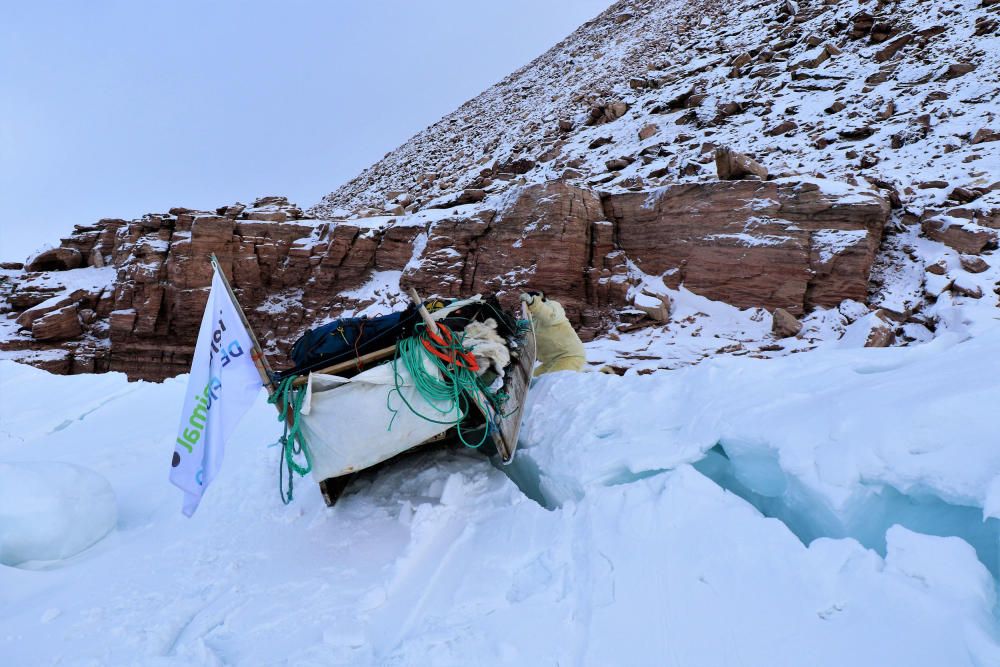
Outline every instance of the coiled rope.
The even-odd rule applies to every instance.
[[[279,408],[278,420],[284,424],[283,434],[276,443],[282,445],[282,456],[279,460],[279,491],[283,504],[287,505],[293,501],[293,485],[294,473],[302,477],[311,472],[313,464],[311,454],[301,430],[301,418],[300,414],[307,390],[307,386],[294,387],[293,382],[297,376],[291,376],[281,380],[276,391],[268,399],[269,404],[277,404]],[[287,494],[284,489],[284,470],[287,466],[288,480]],[[299,465],[295,459],[298,455],[304,457],[306,465]]]
[[[398,409],[392,407],[391,398],[395,393],[412,413],[430,422],[454,426],[461,442],[467,447],[477,449],[486,442],[494,425],[488,422],[478,442],[472,443],[466,439],[462,425],[472,405],[476,405],[483,415],[490,415],[487,404],[499,415],[508,396],[502,391],[494,392],[483,385],[476,373],[480,368],[474,357],[462,344],[461,337],[439,322],[437,332],[428,332],[422,322],[415,326],[415,335],[399,340],[393,361],[394,387],[387,396],[387,408],[394,414],[387,430],[391,430]],[[289,376],[281,380],[275,392],[268,399],[268,403],[279,406],[278,420],[284,424],[283,434],[275,444],[281,444],[282,454],[279,460],[279,491],[283,504],[287,505],[293,501],[293,481],[296,474],[303,477],[312,471],[313,461],[308,445],[301,431],[301,410],[307,391],[307,385],[296,387],[292,385],[297,376]],[[403,379],[398,366],[400,361],[409,373],[418,392],[435,411],[436,415],[423,414],[413,406],[402,391]],[[426,358],[437,372],[427,370]],[[284,480],[286,467],[288,476],[287,493]],[[305,459],[304,466],[295,461],[297,457]]]
[[[492,427],[489,422],[478,442],[472,443],[466,439],[461,426],[473,403],[485,414],[491,414],[483,400],[490,402],[495,411],[499,412],[506,397],[502,392],[492,392],[482,386],[476,373],[478,366],[474,358],[462,345],[461,338],[444,325],[438,322],[438,333],[428,332],[423,322],[415,326],[415,335],[399,341],[393,361],[394,385],[387,398],[387,408],[394,414],[387,430],[390,430],[398,410],[392,406],[391,398],[395,393],[412,413],[432,423],[454,425],[461,443],[470,448],[478,448],[486,442]],[[407,399],[402,390],[403,378],[399,370],[400,362],[408,372],[418,393],[431,405],[436,414],[428,415],[417,410]],[[429,358],[433,370],[429,370],[425,362]]]

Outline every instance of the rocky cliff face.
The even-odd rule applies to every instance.
[[[7,307],[18,330],[0,345],[59,372],[119,370],[138,378],[159,379],[187,371],[211,276],[208,256],[217,255],[265,348],[279,367],[290,345],[305,327],[333,316],[398,303],[400,288],[414,286],[425,295],[458,296],[493,291],[512,304],[523,287],[539,287],[562,301],[587,338],[600,333],[636,301],[630,290],[650,276],[662,276],[662,286],[685,283],[692,291],[741,306],[757,306],[800,314],[816,306],[834,306],[844,299],[865,300],[867,279],[890,206],[874,192],[852,189],[838,193],[823,190],[830,183],[738,181],[668,187],[643,193],[604,194],[555,181],[515,188],[492,205],[474,204],[399,217],[333,221],[302,219],[300,211],[279,197],[207,213],[181,209],[132,221],[107,220],[79,229],[58,247],[36,256],[22,273],[8,277]]]
[[[999,4],[993,0],[921,1],[803,0],[783,2],[692,0],[623,0],[533,62],[421,133],[305,212],[278,196],[204,212],[180,208],[134,220],[104,220],[84,226],[24,266],[2,265],[0,276],[0,354],[64,372],[123,370],[133,377],[157,379],[187,371],[210,279],[209,254],[216,253],[275,366],[302,329],[340,314],[379,313],[400,305],[409,285],[426,295],[456,296],[490,291],[511,302],[526,285],[560,298],[585,338],[601,337],[621,367],[661,368],[715,354],[776,354],[839,338],[876,346],[927,340],[942,328],[960,330],[997,317],[1000,265],[994,260],[1000,226],[1000,129],[994,103],[1000,90]],[[749,310],[718,311],[701,297]],[[671,314],[671,298],[697,298]],[[731,323],[728,334],[706,321]]]

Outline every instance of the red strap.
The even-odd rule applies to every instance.
[[[423,345],[430,353],[449,364],[465,368],[476,373],[480,368],[474,356],[470,353],[451,349],[451,357],[426,339],[422,339]],[[452,340],[452,334],[449,328],[439,323],[437,327],[437,332],[426,330],[428,337],[442,348],[450,348]]]

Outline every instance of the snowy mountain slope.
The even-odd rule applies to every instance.
[[[692,0],[622,0],[526,66],[417,135],[319,203],[312,212],[322,215],[390,206],[397,192],[423,203],[464,187],[485,187],[487,192],[502,190],[512,182],[539,182],[556,177],[613,191],[670,182],[714,180],[711,146],[725,145],[752,155],[774,174],[815,174],[850,181],[868,179],[890,189],[914,212],[943,205],[956,187],[990,189],[978,206],[988,208],[1000,205],[1000,194],[991,189],[1000,179],[1000,129],[995,97],[1000,90],[1000,44],[997,5],[989,0],[960,0],[950,3],[921,0],[852,0],[783,2]],[[608,161],[621,158],[630,163],[609,168]],[[601,116],[614,101],[623,105]]]
[[[213,250],[225,259],[235,247],[236,284],[271,353],[279,357],[306,326],[347,313],[382,313],[407,301],[399,281],[429,294],[500,290],[513,299],[525,287],[546,289],[563,301],[585,337],[598,336],[592,361],[619,369],[667,370],[719,355],[780,356],[825,345],[916,345],[946,331],[966,336],[1000,321],[1000,128],[996,100],[1000,87],[1000,5],[990,0],[805,0],[797,2],[678,0],[622,0],[539,58],[421,133],[311,209],[311,218],[279,196],[208,212],[181,208],[131,222],[110,220],[79,228],[60,248],[92,268],[109,261],[120,271],[113,281],[76,297],[69,278],[29,261],[28,271],[0,268],[0,355],[64,372],[124,370],[136,377],[159,378],[187,368],[206,265],[198,258]],[[889,224],[872,226],[867,261],[848,265],[857,231],[812,231],[808,235],[808,295],[827,261],[861,287],[815,308],[803,297],[801,328],[771,328],[776,303],[760,296],[777,293],[783,274],[765,269],[744,250],[769,242],[756,217],[735,219],[740,229],[697,237],[706,254],[689,263],[685,252],[667,252],[671,264],[646,275],[635,247],[622,246],[622,220],[613,220],[613,198],[643,198],[685,182],[710,190],[719,184],[713,149],[727,147],[749,154],[766,168],[772,183],[820,185],[842,203],[861,192],[893,202]],[[546,236],[533,215],[566,217],[557,197],[524,203],[522,239],[491,219],[531,189],[574,190],[599,216],[570,239]],[[656,249],[689,245],[665,214],[655,220]],[[743,202],[726,199],[710,219],[722,225]],[[698,227],[698,200],[669,215]],[[753,308],[740,312],[693,297],[684,289]],[[701,271],[726,286],[709,294],[691,274]],[[745,279],[757,300],[732,299]],[[574,251],[576,261],[568,262],[557,251]],[[809,223],[831,223],[821,211]],[[30,275],[35,268],[50,273],[37,280]],[[48,313],[47,300],[66,304]]]
[[[773,337],[753,310],[737,314],[717,305],[692,309],[687,293],[668,294],[676,310],[665,327],[610,335],[594,346],[595,358],[619,368],[673,368],[713,355],[780,355],[826,343],[863,345],[873,326],[892,331],[887,344],[905,345],[923,342],[946,330],[964,335],[993,326],[1000,318],[1000,270],[995,249],[1000,235],[1000,117],[995,99],[1000,91],[1000,5],[992,1],[856,0],[781,2],[674,0],[624,0],[586,24],[542,56],[417,135],[311,209],[314,215],[369,215],[439,205],[460,193],[482,193],[484,207],[501,200],[512,187],[555,179],[607,193],[643,192],[672,183],[715,181],[714,148],[727,146],[756,158],[771,175],[801,180],[817,177],[876,187],[895,204],[869,279],[868,310],[853,302],[808,314],[798,338]],[[656,276],[629,275],[644,287],[659,282]]]
[[[481,664],[778,665],[992,665],[1000,661],[995,545],[1000,518],[1000,469],[990,411],[1000,398],[992,356],[1000,330],[965,341],[948,336],[921,347],[814,352],[778,360],[724,359],[650,377],[567,373],[544,377],[532,391],[517,466],[498,471],[476,454],[461,451],[420,454],[356,483],[333,510],[326,509],[313,482],[298,480],[294,505],[282,507],[276,488],[277,450],[264,446],[279,434],[272,410],[260,400],[229,447],[227,464],[192,521],[180,515],[180,494],[166,482],[167,463],[186,378],[130,384],[119,374],[60,376],[0,361],[0,458],[15,468],[27,461],[66,462],[88,467],[108,480],[117,498],[118,527],[97,545],[67,560],[0,566],[0,653],[8,664],[130,665],[155,664]],[[871,513],[880,497],[882,514],[867,523],[852,512]],[[942,511],[963,505],[966,522]],[[913,395],[923,397],[924,412],[912,413]]]

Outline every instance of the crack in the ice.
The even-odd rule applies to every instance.
[[[547,498],[541,486],[541,472],[534,460],[529,456],[516,456],[509,464],[503,464],[498,457],[491,457],[490,461],[494,467],[508,477],[513,484],[528,498],[547,510],[553,511],[559,507]]]
[[[134,388],[130,388],[125,391],[116,394],[105,399],[96,405],[74,418],[65,420],[58,425],[52,430],[45,435],[51,435],[67,428],[75,422],[82,421],[88,416],[108,404],[118,399],[134,393],[137,390]]]
[[[780,520],[806,545],[818,537],[842,538],[849,537],[886,556],[886,531],[895,524],[923,534],[963,539],[973,547],[978,558],[1000,585],[1000,519],[983,518],[982,508],[959,505],[944,500],[930,490],[925,493],[904,493],[884,482],[862,482],[860,486],[871,493],[859,501],[846,516],[840,516],[822,508],[822,502],[795,477],[782,470],[775,455],[771,458],[764,455],[755,460],[745,457],[731,458],[720,441],[693,467],[726,490],[744,499],[766,516]]]
[[[224,597],[225,593],[220,593],[204,604],[199,607],[194,613],[190,614],[188,619],[184,622],[174,635],[163,655],[166,656],[175,656],[177,653],[178,646],[188,630],[192,626],[221,599]],[[224,625],[228,615],[241,606],[237,604],[230,607],[222,613],[222,618],[214,623],[203,632],[198,632],[198,637],[203,643],[206,636],[217,627]],[[216,651],[210,647],[206,646],[211,652],[216,653]]]
[[[615,579],[614,575],[615,571],[615,567],[613,561],[602,551],[598,550],[597,553],[607,562],[609,570],[608,574],[611,586],[611,602],[606,606],[610,606],[617,601]]]

